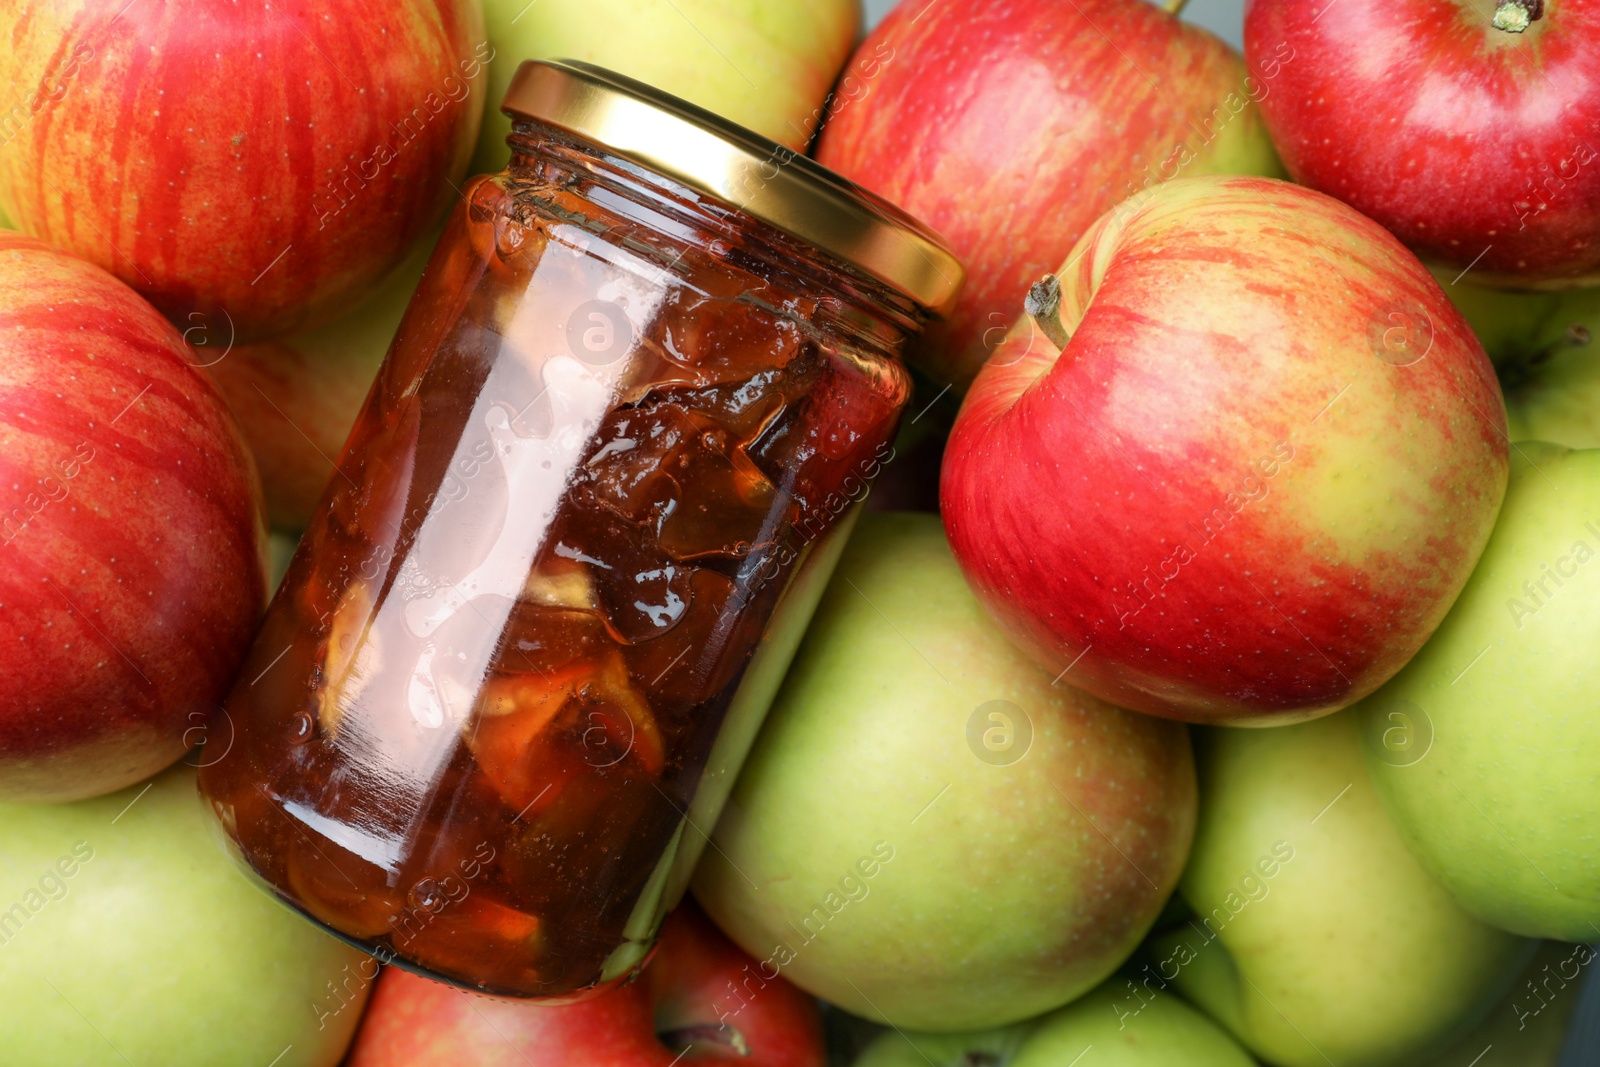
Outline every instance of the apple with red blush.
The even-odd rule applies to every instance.
[[[1030,293],[1029,308],[975,382],[953,427],[942,474],[941,503],[952,546],[976,592],[1011,634],[1063,680],[1120,706],[1194,723],[1268,725],[1312,718],[1354,703],[1396,674],[1432,634],[1466,582],[1493,527],[1507,484],[1506,414],[1493,368],[1470,329],[1425,267],[1388,232],[1332,197],[1272,179],[1209,177],[1172,181],[1129,200],[1097,221],[1055,279]]]
[[[206,0],[178,6],[106,0],[9,1],[0,7],[8,38],[0,53],[0,80],[18,87],[23,100],[8,113],[0,155],[0,205],[22,230],[104,267],[136,289],[181,327],[245,341],[312,326],[335,317],[366,292],[442,218],[464,173],[479,129],[490,57],[479,0],[287,0],[269,5]]]
[[[1384,3],[1307,3],[1302,0],[1250,0],[1243,29],[1246,57],[1253,64],[1288,52],[1275,91],[1260,102],[1274,141],[1294,179],[1343,200],[1389,229],[1427,261],[1464,271],[1481,284],[1560,288],[1600,285],[1600,33],[1600,3],[1595,0],[1396,0]]]
[[[376,986],[363,1026],[347,1061],[348,1067],[452,1067],[465,1062],[481,1067],[661,1067],[739,1060],[753,1067],[823,1067],[825,1060],[821,1019],[816,1003],[770,968],[741,952],[690,902],[666,920],[654,957],[636,979],[573,1003],[558,1005],[500,999],[462,990],[394,968],[386,969]]]
[[[967,267],[967,281],[956,306],[916,347],[910,360],[941,384],[963,389],[1020,311],[1021,293],[1031,281],[1057,266],[1098,215],[1135,192],[1176,176],[1220,173],[1281,174],[1257,106],[1272,93],[1282,57],[1266,57],[1247,69],[1236,50],[1150,0],[1100,0],[1091,7],[1051,0],[997,4],[990,0],[903,0],[857,49],[827,107],[816,155],[820,162],[899,205],[941,234]]]
[[[0,801],[62,801],[104,794],[148,777],[178,759],[199,737],[243,657],[266,602],[265,537],[258,479],[237,425],[173,326],[134,291],[98,267],[20,234],[0,232]]]

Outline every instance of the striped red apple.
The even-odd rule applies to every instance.
[[[1068,681],[1122,707],[1194,722],[1265,725],[1315,717],[1355,702],[1397,672],[1436,628],[1464,584],[1488,538],[1505,490],[1508,469],[1504,406],[1492,367],[1464,321],[1423,265],[1381,227],[1331,197],[1269,178],[1192,178],[1163,184],[1104,215],[1060,270],[1059,310],[1037,299],[1038,320],[1021,319],[975,382],[953,429],[942,474],[941,503],[953,548],[975,590],[1010,632]]]
[[[105,271],[27,237],[0,232],[0,801],[59,801],[105,793],[149,777],[203,738],[213,710],[242,658],[265,602],[265,541],[258,480],[239,432],[215,388],[192,364],[180,334],[148,303]]]
[[[912,357],[936,381],[964,389],[1021,309],[1021,294],[1029,282],[1058,265],[1100,213],[1139,190],[1180,175],[1281,173],[1256,103],[1271,93],[1283,57],[1264,57],[1250,71],[1229,45],[1147,0],[1097,0],[1092,4],[1039,0],[999,3],[989,0],[903,0],[858,48],[829,105],[817,151],[819,161],[906,209],[944,236],[969,270],[959,302],[944,322],[934,323]]]
[[[441,216],[473,150],[485,95],[487,45],[479,0],[283,0],[272,4],[203,0],[185,4],[129,3],[125,0],[0,0],[0,24],[8,28],[0,54],[0,80],[16,88],[24,102],[0,115],[0,205],[23,230],[103,266],[145,295],[181,327],[244,340],[308,327],[341,311],[378,281]]]

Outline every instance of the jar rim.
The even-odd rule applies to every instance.
[[[751,215],[846,262],[935,313],[947,313],[964,282],[964,267],[939,236],[904,211],[799,153],[684,100],[604,68],[575,60],[523,61],[503,98],[502,109],[509,117],[537,120],[591,141]]]

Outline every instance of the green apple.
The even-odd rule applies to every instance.
[[[60,805],[0,805],[0,1002],[3,1006],[3,1061],[8,1064],[89,1067],[212,1067],[249,1064],[278,1067],[331,1067],[339,1062],[353,1034],[376,969],[368,958],[295,915],[241,875],[217,842],[196,791],[193,769],[181,765],[142,785],[96,799]]]
[[[1436,633],[1403,671],[1360,705],[1374,781],[1399,829],[1416,854],[1469,911],[1498,926],[1526,935],[1590,941],[1600,939],[1600,749],[1600,673],[1595,669],[1600,623],[1600,450],[1575,450],[1529,441],[1513,451],[1509,490],[1494,532],[1470,580]]]
[[[983,1029],[1038,1015],[1089,991],[1133,951],[1175,886],[1190,843],[1195,799],[1192,757],[1184,727],[1117,709],[1055,680],[1005,639],[968,591],[933,514],[865,514],[839,564],[694,878],[694,892],[723,929],[769,969],[855,1014],[909,1029],[943,1031]]]
[[[488,39],[493,48],[486,111],[473,167],[477,174],[502,170],[510,154],[505,142],[511,124],[499,106],[516,68],[527,59],[569,58],[599,64],[702,106],[796,151],[803,151],[821,120],[824,101],[850,54],[862,21],[859,0],[512,0],[484,0]]]
[[[1581,985],[1597,952],[1588,945],[1549,941],[1542,943],[1509,992],[1474,1029],[1435,1056],[1425,1058],[1418,1067],[1557,1067],[1567,1038],[1568,1026],[1581,997]]]
[[[1086,996],[1042,1018],[1006,1028],[970,1034],[883,1033],[855,1062],[854,1067],[970,1067],[1066,1067],[1080,1061],[1087,1067],[1252,1067],[1254,1061],[1232,1038],[1174,994],[1132,993],[1133,981],[1114,978]]]
[[[1386,815],[1364,765],[1358,720],[1347,712],[1276,729],[1206,730],[1196,741],[1202,802],[1193,853],[1179,889],[1197,918],[1155,941],[1156,961],[1145,976],[1156,989],[1169,981],[1259,1056],[1286,1067],[1407,1065],[1471,1026],[1501,994],[1533,946],[1468,915],[1411,855]]]

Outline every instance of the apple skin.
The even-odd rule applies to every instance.
[[[1576,448],[1600,448],[1600,288],[1555,291],[1508,291],[1483,288],[1458,279],[1459,272],[1434,270],[1434,274],[1475,332],[1499,375],[1507,408],[1508,435],[1511,441],[1541,440]]]
[[[598,64],[652,85],[723,116],[797,152],[803,152],[821,120],[824,103],[855,43],[862,17],[860,0],[616,0],[484,0],[488,36],[496,52],[490,68],[489,101],[473,165],[476,173],[495,173],[510,159],[505,139],[512,126],[498,105],[519,63],[532,59],[570,58]]]
[[[1540,440],[1577,448],[1600,448],[1600,289],[1583,289],[1542,295],[1554,298],[1548,303],[1539,300],[1538,315],[1524,319],[1524,335],[1532,335],[1513,348],[1499,368],[1507,406],[1509,433],[1513,441]]]
[[[269,521],[275,529],[304,530],[329,479],[428,261],[435,240],[425,240],[354,311],[330,324],[273,340],[216,351],[213,338],[189,334],[195,360],[207,369],[239,422],[261,473]]]
[[[1458,0],[1404,0],[1383,4],[1312,4],[1294,0],[1249,0],[1244,25],[1245,54],[1253,64],[1290,49],[1295,58],[1282,64],[1281,85],[1261,103],[1275,142],[1295,180],[1340,198],[1380,223],[1428,260],[1471,271],[1481,281],[1562,287],[1600,284],[1600,48],[1600,4],[1592,0],[1545,0],[1542,17],[1520,35],[1493,27],[1496,4]]]
[[[1093,988],[1132,952],[1169,897],[1187,853],[1194,813],[1194,771],[1184,728],[1126,712],[1059,684],[1006,641],[966,589],[933,514],[863,514],[823,599],[695,875],[693,892],[720,926],[753,957],[774,963],[793,983],[857,1015],[915,1030],[969,1030],[1001,1025],[1051,1010]]]
[[[951,315],[933,325],[912,353],[912,361],[942,385],[966,386],[1020,311],[1027,286],[1060,263],[1099,215],[1140,189],[1179,174],[1283,174],[1253,98],[1274,92],[1275,60],[1247,71],[1237,52],[1215,37],[1144,0],[1100,0],[1091,11],[1059,0],[945,0],[937,4],[904,0],[861,43],[834,98],[816,151],[819,161],[901,206],[941,234],[967,267],[967,282]]]
[[[946,450],[940,501],[953,548],[981,601],[1053,674],[1121,707],[1194,722],[1269,725],[1312,718],[1358,701],[1398,671],[1440,622],[1486,542],[1503,494],[1507,467],[1504,410],[1494,372],[1470,330],[1425,268],[1390,235],[1333,198],[1269,178],[1179,178],[1133,198],[1095,223],[1061,273],[1061,319],[1071,340],[1060,350],[1027,317],[1019,321],[967,394]]]
[[[1092,1047],[1096,1052],[1084,1062],[1101,1067],[1254,1067],[1255,1062],[1235,1041],[1203,1015],[1173,995],[1154,997],[1135,1016],[1123,1005],[1128,998],[1123,982],[1114,978],[1092,992],[1047,1016],[997,1031],[949,1035],[885,1032],[854,1062],[853,1067],[969,1067],[975,1064],[992,1064],[996,1067],[1065,1067]]]
[[[370,289],[444,215],[475,144],[484,99],[486,44],[479,0],[288,0],[268,6],[207,0],[178,7],[109,0],[3,0],[0,23],[11,28],[0,55],[0,73],[11,85],[41,85],[59,97],[15,120],[17,135],[0,150],[0,203],[23,230],[99,264],[137,289],[180,326],[247,341],[306,327],[333,317]]]
[[[1568,1035],[1568,1026],[1581,999],[1583,983],[1596,954],[1591,946],[1550,941],[1543,942],[1500,1003],[1472,1030],[1437,1055],[1424,1058],[1414,1067],[1558,1067]]]
[[[1587,566],[1600,548],[1600,450],[1571,450],[1540,442],[1523,442],[1515,449],[1506,506],[1478,568],[1437,633],[1404,671],[1362,705],[1370,768],[1388,810],[1416,855],[1470,912],[1521,935],[1600,941],[1600,786],[1592,769],[1600,755],[1600,681],[1593,668],[1596,641],[1600,639],[1600,566]],[[1404,744],[1426,745],[1417,758],[1397,758],[1392,751]]]
[[[1359,721],[1349,712],[1274,730],[1208,730],[1195,738],[1201,785],[1200,817],[1192,856],[1179,890],[1197,917],[1153,942],[1157,988],[1163,977],[1265,1061],[1285,1067],[1407,1067],[1478,1021],[1507,988],[1535,946],[1483,923],[1466,913],[1414,858],[1389,820],[1364,767]]]
[[[0,909],[0,960],[0,999],[5,1005],[6,1063],[122,1067],[151,1064],[179,1067],[274,1063],[274,1067],[335,1067],[346,1049],[367,995],[367,958],[304,921],[242,877],[213,838],[209,816],[197,800],[194,770],[180,765],[142,786],[92,800],[60,805],[0,805]]]
[[[667,919],[653,958],[636,980],[574,1003],[554,1007],[472,993],[391,967],[383,973],[346,1067],[524,1067],[671,1067],[675,1064],[721,1063],[734,1057],[752,1067],[825,1067],[822,1026],[817,1004],[781,978],[761,971],[690,902]]]
[[[216,390],[192,364],[178,332],[135,292],[97,267],[18,233],[0,233],[0,485],[6,488],[0,520],[0,793],[4,801],[60,801],[106,793],[147,777],[179,759],[216,708],[251,641],[266,599],[265,538],[258,479],[239,431]]]
[[[1491,361],[1503,375],[1516,364],[1535,364],[1529,369],[1536,372],[1540,356],[1548,358],[1566,349],[1586,347],[1571,331],[1576,327],[1600,333],[1600,289],[1591,288],[1564,290],[1507,290],[1482,287],[1456,271],[1432,267],[1431,271],[1474,331]]]

